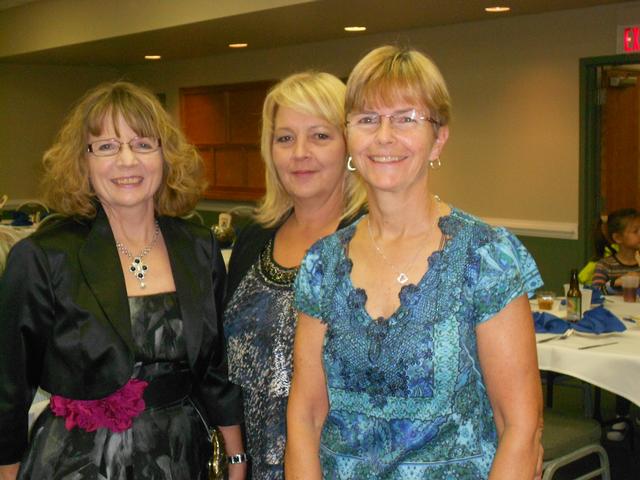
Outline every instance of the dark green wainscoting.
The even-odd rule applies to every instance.
[[[216,211],[206,210],[197,210],[198,214],[202,217],[205,226],[210,227],[218,223],[218,217],[220,212]]]
[[[578,240],[568,240],[522,236],[519,238],[533,256],[537,264],[543,279],[545,288],[552,290],[559,294],[563,294],[563,284],[568,283],[571,269],[576,267],[579,271],[584,265],[583,256],[581,252],[580,243]]]

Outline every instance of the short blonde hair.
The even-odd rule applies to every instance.
[[[429,109],[429,113],[438,123],[436,127],[446,125],[450,122],[451,101],[445,81],[437,66],[427,57],[417,50],[388,45],[374,49],[361,59],[353,69],[348,79],[345,106],[345,110],[347,114],[357,111],[361,111],[367,106],[390,105],[398,101],[418,102]]]
[[[105,121],[111,121],[117,134],[117,122],[119,115],[140,136],[156,137],[160,139],[163,162],[163,180],[154,197],[155,209],[159,215],[180,216],[192,210],[200,198],[205,186],[202,160],[195,147],[189,144],[154,94],[147,90],[128,82],[119,81],[101,85],[87,92],[78,102],[68,115],[52,147],[44,154],[43,163],[45,170],[42,185],[45,200],[52,209],[63,214],[92,218],[96,213],[95,201],[96,196],[90,183],[86,155],[88,135],[101,135]]]
[[[344,133],[344,104],[345,86],[338,78],[328,73],[308,71],[294,74],[282,80],[270,90],[264,102],[262,116],[261,152],[265,167],[265,179],[266,193],[260,202],[255,214],[256,221],[267,227],[273,227],[282,222],[293,207],[293,201],[280,180],[273,161],[272,150],[275,117],[279,107],[287,107],[306,114],[322,118]],[[354,216],[366,203],[366,195],[359,176],[345,173],[343,219]]]

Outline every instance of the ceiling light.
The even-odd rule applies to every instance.
[[[348,32],[361,32],[366,30],[367,28],[364,26],[346,26],[348,27],[344,27],[344,30]]]
[[[227,45],[229,46],[227,47],[234,48],[246,48],[248,45],[248,43],[231,43]]]
[[[491,13],[501,13],[510,11],[510,7],[504,6],[495,6],[493,7],[487,7],[486,6],[485,11]]]
[[[159,55],[145,55],[144,58],[148,60],[157,60],[161,59],[161,56]]]

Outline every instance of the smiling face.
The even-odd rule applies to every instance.
[[[353,163],[365,182],[374,190],[394,192],[408,191],[413,188],[426,188],[426,183],[430,161],[438,158],[448,138],[448,126],[441,126],[436,130],[428,120],[430,116],[427,108],[401,101],[397,101],[389,105],[374,107],[366,106],[362,112],[353,112],[347,117],[349,121],[348,132],[348,149],[353,158]],[[376,113],[380,115],[380,123],[375,129],[368,125],[363,126],[351,120],[359,113]],[[417,120],[405,114],[415,109],[420,114]],[[404,122],[412,122],[407,126]]]
[[[346,149],[342,132],[336,127],[322,118],[300,112],[288,107],[279,107],[275,115],[272,145],[272,159],[282,186],[295,202],[310,199],[325,201],[331,196],[342,192],[345,170],[344,166]]]
[[[97,197],[105,208],[115,210],[144,207],[154,209],[154,195],[160,186],[163,176],[163,161],[161,149],[150,153],[135,153],[130,148],[129,142],[138,136],[125,121],[122,116],[118,115],[115,127],[111,122],[108,114],[103,122],[101,134],[97,135],[88,134],[87,143],[110,139],[115,139],[123,143],[118,153],[111,156],[97,156],[89,152],[85,154],[89,167],[89,179]]]

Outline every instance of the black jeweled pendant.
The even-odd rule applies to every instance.
[[[146,286],[144,281],[145,275],[149,267],[143,262],[141,257],[138,256],[133,258],[130,268],[129,268],[132,273],[138,280],[140,284],[140,288],[145,288]]]

